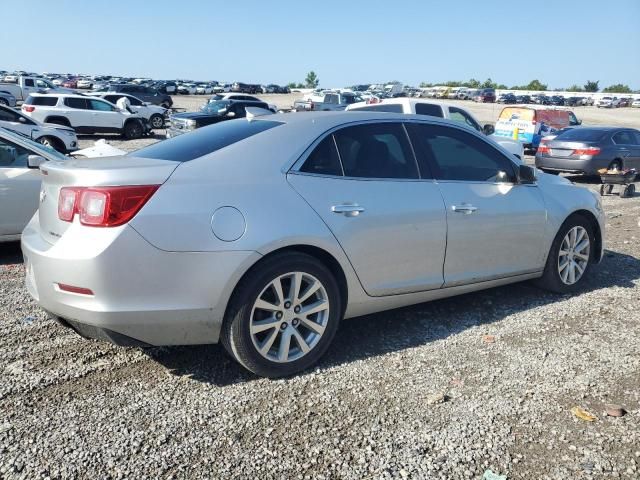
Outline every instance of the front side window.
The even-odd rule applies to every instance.
[[[27,87],[34,87],[35,85],[35,83],[33,79],[25,79],[24,81],[24,85]]]
[[[347,127],[334,133],[344,171],[344,175],[350,177],[377,178],[416,179],[420,177],[403,126],[399,123],[377,123]]]
[[[29,154],[30,155],[34,153],[16,144],[11,143],[4,139],[0,139],[0,168],[3,167],[13,168],[26,167]]]
[[[337,104],[339,103],[337,95],[330,95],[332,94],[325,96],[325,102],[331,104]]]
[[[342,170],[339,159],[334,140],[332,135],[328,135],[325,139],[320,142],[309,156],[303,165],[300,169],[301,172],[326,175],[338,176],[342,176]]]
[[[424,168],[431,168],[436,179],[445,180],[480,182],[515,182],[515,175],[513,164],[499,151],[491,145],[472,134],[456,128],[435,125],[417,124],[409,124],[408,129],[421,166],[427,164]]]
[[[455,107],[450,107],[450,119],[452,120],[469,126],[477,131],[482,131],[480,125],[465,111]]]
[[[442,106],[438,105],[426,103],[417,103],[415,106],[416,114],[432,116],[436,117],[443,118]]]
[[[90,99],[92,100],[89,100],[90,104],[90,108],[91,110],[104,111],[113,111],[113,109],[110,104],[107,103],[99,100]]]

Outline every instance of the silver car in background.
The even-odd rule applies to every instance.
[[[323,112],[305,115],[273,115],[221,122],[117,158],[50,163],[42,167],[44,175],[40,207],[22,235],[27,289],[40,305],[83,336],[106,339],[121,345],[178,345],[220,342],[242,365],[259,375],[273,377],[293,374],[315,364],[328,348],[342,319],[530,279],[555,292],[573,292],[582,285],[591,264],[602,259],[604,222],[599,196],[562,178],[537,172],[482,135],[450,121],[423,116],[370,112]]]

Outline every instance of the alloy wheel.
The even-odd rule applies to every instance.
[[[290,272],[273,279],[262,291],[255,301],[251,311],[250,332],[253,345],[261,356],[272,362],[285,363],[297,360],[309,353],[318,343],[322,337],[329,321],[330,305],[328,294],[323,284],[315,276],[302,272]]]
[[[590,239],[587,230],[581,226],[575,226],[568,231],[561,244],[558,257],[558,271],[561,281],[567,285],[572,285],[579,281],[586,269],[588,265],[590,253]]]

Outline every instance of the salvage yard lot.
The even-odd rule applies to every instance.
[[[603,263],[595,267],[584,288],[574,296],[555,296],[524,283],[345,321],[327,355],[315,370],[287,379],[274,381],[255,377],[227,357],[221,346],[131,349],[85,340],[51,320],[32,301],[23,287],[24,271],[18,244],[0,245],[0,406],[0,478],[369,478],[480,479],[487,468],[513,479],[639,478],[640,469],[640,193],[631,200],[607,195],[602,202],[607,216],[606,251]],[[640,126],[640,110],[581,108],[573,110],[586,123]],[[482,123],[495,121],[502,106],[462,102]],[[175,106],[193,110],[204,101],[204,97],[174,97]],[[284,108],[294,102],[295,95],[264,95],[264,99]],[[122,141],[115,137],[109,142],[131,151],[156,140]],[[579,420],[570,411],[578,405],[598,417],[593,423]],[[621,404],[628,413],[619,418],[605,416],[605,404]],[[596,182],[571,177],[596,190]],[[82,148],[99,137],[83,137]]]

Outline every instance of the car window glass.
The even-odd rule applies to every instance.
[[[514,165],[498,150],[473,134],[454,128],[435,125],[413,124],[407,126],[421,166],[426,162],[433,172],[435,178],[442,180],[449,180],[483,182],[515,182]]]
[[[371,178],[395,178],[414,179],[419,177],[417,167],[402,125],[398,123],[379,123],[343,128],[334,134],[342,162],[345,176]]]
[[[433,116],[436,117],[443,118],[442,106],[438,105],[425,103],[416,103],[415,108],[416,114]]]
[[[131,105],[136,106],[142,106],[142,104],[143,102],[139,99],[135,97],[127,97]],[[114,103],[113,101],[112,103]]]
[[[342,170],[332,134],[320,142],[309,156],[299,171],[303,172],[319,174],[325,175],[342,176]]]
[[[626,145],[633,144],[634,142],[630,134],[630,132],[626,131],[622,131],[615,133],[612,138],[612,139],[616,144],[621,145]]]
[[[105,100],[111,103],[116,104],[119,99],[123,97],[122,96],[114,95],[109,95],[104,97]]]
[[[18,122],[18,115],[16,112],[10,111],[8,108],[7,110],[0,108],[0,121]]]
[[[0,139],[0,167],[8,167],[12,168],[23,167],[27,167],[28,156],[34,153],[20,146],[3,139]]]
[[[450,107],[449,112],[450,110],[450,119],[457,122],[464,124],[478,131],[481,131],[480,125],[471,117],[470,117],[468,113],[463,110],[454,107]]]
[[[78,109],[89,109],[87,102],[88,101],[84,98],[67,97],[64,101],[65,105],[66,105],[71,108]]]
[[[104,111],[113,111],[113,108],[108,103],[98,100],[91,99],[90,101],[89,99],[90,104],[90,108],[91,110]]]
[[[639,145],[640,147],[640,131],[633,131],[632,133],[635,140],[634,143],[635,145]]]
[[[337,95],[334,95],[330,94],[325,97],[325,102],[328,103],[333,104],[337,104],[339,103],[339,99]]]
[[[354,111],[358,111],[362,110],[371,111],[387,112],[396,113],[403,113],[403,106],[400,104],[384,104],[374,104],[356,107],[350,110]]]
[[[35,83],[33,79],[25,79],[24,81],[24,85],[27,87],[34,87],[35,85]]]

